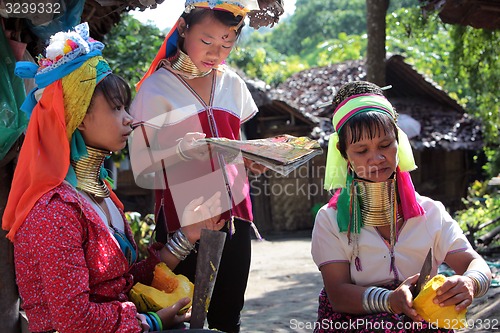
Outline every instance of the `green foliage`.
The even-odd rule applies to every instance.
[[[485,170],[486,174],[491,176],[495,176],[500,174],[500,150],[497,145],[497,147],[485,147],[484,150],[486,156],[488,161],[490,161],[482,168]]]
[[[276,85],[282,82],[295,73],[305,70],[310,67],[298,56],[289,56],[286,61],[282,61],[278,63],[268,63],[263,66],[263,80],[268,83],[272,85]]]
[[[439,19],[425,19],[418,9],[402,9],[387,16],[387,38],[386,43],[388,52],[394,54],[402,54],[406,59],[406,61],[415,66],[419,72],[431,78],[443,87],[448,81],[453,81],[454,74],[449,71],[449,63],[450,51],[453,46],[452,42],[449,37],[449,33]],[[451,87],[450,91],[456,91],[456,84]]]
[[[364,54],[366,53],[367,42],[366,35],[361,36],[355,35],[348,35],[345,33],[340,33],[336,39],[327,40],[315,46],[312,52],[303,55],[303,57],[311,67],[314,66],[324,66],[349,60],[353,60],[362,59]]]
[[[295,13],[288,19],[272,29],[267,40],[277,51],[285,55],[302,55],[307,54],[325,41],[339,39],[340,34],[361,36],[366,33],[366,0],[297,0]],[[418,6],[418,2],[414,0],[399,0],[397,1],[391,1],[388,12],[402,8]]]
[[[154,220],[154,214],[149,214],[144,217],[144,219],[141,219],[141,214],[134,212],[126,212],[125,215],[126,219],[130,226],[136,243],[138,247],[138,259],[140,260],[145,259],[148,255],[148,246],[153,242]]]
[[[120,22],[106,36],[104,42],[106,46],[103,51],[103,55],[108,61],[114,73],[124,77],[132,86],[136,84],[147,70],[151,62],[154,58],[164,39],[164,35],[159,29],[152,25],[145,25],[128,14],[124,14]],[[132,89],[134,93],[136,89]]]
[[[420,7],[420,3],[419,1],[411,0],[391,0],[389,4],[388,13],[404,8],[418,8]]]
[[[418,8],[398,10],[387,17],[387,48],[390,53],[398,53],[405,56],[407,62],[411,64],[421,73],[431,78],[441,86],[466,109],[469,114],[481,119],[484,126],[484,133],[485,149],[494,151],[489,156],[489,163],[484,167],[490,177],[499,173],[500,155],[496,153],[500,144],[500,112],[498,92],[500,88],[500,60],[497,54],[500,43],[500,31],[492,31],[457,25],[451,25],[443,24],[436,12],[428,17],[424,17]]]
[[[348,35],[359,34],[363,34],[366,30],[365,0],[297,0],[294,15],[286,22],[279,26],[271,32],[273,35],[274,47],[280,52],[287,55],[293,55],[300,54],[315,47],[320,43],[328,39],[336,38],[339,33],[343,32]]]
[[[500,31],[496,30],[474,29],[469,27],[457,26],[451,31],[451,36],[455,43],[455,47],[451,56],[451,63],[453,71],[459,73],[458,79],[466,81],[466,94],[469,99],[468,108],[478,110],[474,113],[482,118],[485,126],[486,138],[488,144],[498,144],[500,141],[499,133],[500,127],[500,107],[498,93],[500,90],[500,60],[498,56],[498,45],[500,45]]]
[[[494,189],[485,182],[476,181],[469,188],[467,198],[463,199],[466,208],[455,213],[454,217],[459,223],[464,231],[472,233],[471,238],[474,240],[497,227],[500,225],[500,221],[486,225],[488,221],[493,221],[500,217],[500,192],[496,189]],[[500,245],[497,243],[490,244],[490,246]]]
[[[269,84],[276,85],[282,82],[291,75],[308,68],[308,66],[303,60],[296,56],[286,57],[283,56],[271,48],[267,49],[260,47],[238,47],[233,50],[228,59],[228,65],[242,69],[245,73],[245,74],[253,78],[258,78]]]

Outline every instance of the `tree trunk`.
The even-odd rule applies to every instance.
[[[380,86],[385,86],[386,82],[385,73],[386,75],[385,67],[386,53],[385,49],[386,39],[386,15],[389,3],[389,0],[366,0],[367,20],[367,35],[368,39],[367,48],[366,66],[367,72],[367,80]]]
[[[0,332],[5,333],[17,333],[21,332],[19,317],[19,299],[17,287],[15,280],[15,276],[13,254],[13,247],[11,242],[5,237],[6,233],[3,229],[0,229]],[[15,144],[11,150],[0,163],[0,222],[2,220],[11,185],[14,167],[14,157],[17,156],[17,144]]]

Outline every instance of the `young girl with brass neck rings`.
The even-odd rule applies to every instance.
[[[178,212],[182,210],[182,197],[199,195],[200,191],[210,190],[219,179],[224,196],[222,217],[229,222],[223,230],[228,234],[207,316],[209,327],[228,332],[238,332],[240,328],[240,312],[243,307],[244,297],[250,265],[252,212],[246,168],[258,173],[265,170],[261,166],[248,163],[229,163],[222,157],[203,146],[194,146],[194,140],[206,137],[218,137],[232,139],[240,139],[241,124],[253,117],[258,109],[244,81],[228,67],[223,64],[233,48],[244,25],[244,18],[248,11],[259,6],[256,1],[203,1],[187,0],[185,11],[167,37],[145,76],[137,86],[138,92],[131,106],[132,115],[145,125],[159,119],[167,119],[158,125],[169,128],[163,132],[144,125],[141,130],[147,139],[134,135],[131,145],[131,160],[134,174],[156,172],[157,181],[164,187],[155,189],[157,219],[167,221],[164,228],[157,224],[157,235],[165,240],[166,235],[176,231],[181,225]],[[175,272],[184,274],[194,281],[197,254],[193,252],[177,266]]]
[[[82,23],[69,32],[60,32],[51,37],[45,58],[40,57],[37,65],[30,63],[17,63],[20,75],[35,78],[38,88],[26,101],[22,109],[32,113],[14,176],[11,190],[4,215],[2,227],[9,232],[7,236],[14,244],[14,254],[16,277],[23,308],[27,314],[30,332],[146,332],[174,326],[190,318],[189,314],[177,315],[180,309],[190,303],[188,298],[180,300],[174,305],[154,313],[138,313],[134,304],[128,301],[127,294],[136,281],[151,285],[155,265],[163,260],[172,270],[179,261],[163,244],[153,244],[148,259],[138,262],[137,249],[131,229],[124,217],[122,204],[105,183],[106,173],[102,165],[105,158],[125,147],[133,119],[126,110],[130,102],[130,88],[124,80],[113,74],[101,54],[104,45],[90,38],[87,23]],[[220,212],[220,198],[215,195],[202,204],[203,198],[193,201],[186,209],[182,219],[204,221],[182,229],[190,241],[189,248],[199,239],[201,228],[219,229],[224,225],[217,217]]]
[[[312,256],[322,274],[324,287],[320,294],[318,316],[314,332],[388,332],[449,331],[432,327],[427,322],[417,323],[423,325],[401,325],[423,320],[413,306],[411,288],[416,282],[428,250],[432,249],[433,259],[431,276],[436,275],[438,266],[445,261],[457,274],[450,276],[438,290],[434,302],[440,306],[454,306],[457,312],[464,310],[472,303],[473,298],[483,296],[488,289],[491,278],[491,273],[486,263],[472,247],[458,225],[447,212],[441,203],[422,196],[415,192],[408,172],[416,168],[408,138],[398,127],[396,121],[397,114],[379,87],[371,83],[360,81],[346,84],[340,88],[334,99],[333,123],[335,131],[330,138],[326,169],[325,190],[337,190],[331,200],[317,214],[312,237]]]

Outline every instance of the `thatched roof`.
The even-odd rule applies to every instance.
[[[444,91],[433,82],[419,73],[412,67],[405,62],[403,57],[396,55],[388,59],[386,65],[386,72],[387,84],[393,87],[385,92],[387,96],[399,113],[409,115],[420,123],[421,127],[420,135],[410,139],[415,149],[434,148],[449,150],[456,149],[466,149],[473,150],[480,149],[482,144],[482,133],[480,123],[465,113],[464,109]],[[316,125],[311,135],[325,145],[333,129],[331,125],[331,119],[333,111],[331,106],[319,107],[324,103],[330,101],[341,85],[351,81],[366,79],[366,71],[363,61],[357,60],[305,70],[295,74],[269,93],[275,107],[282,103],[304,115],[305,118],[315,121]]]
[[[500,1],[496,0],[419,0],[423,3],[425,11],[439,10],[439,16],[444,23],[467,25],[477,28],[489,29],[491,30],[500,29]]]
[[[330,101],[340,86],[345,83],[356,80],[365,80],[366,74],[363,61],[348,61],[337,64],[334,64],[323,67],[319,67],[305,70],[294,74],[276,88],[270,92],[270,98],[282,101],[301,112],[308,117],[313,116],[321,116],[324,110],[318,106]]]

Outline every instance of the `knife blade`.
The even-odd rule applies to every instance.
[[[422,288],[428,280],[429,279],[432,268],[433,257],[432,254],[432,248],[430,248],[425,259],[420,272],[420,275],[412,291],[413,296],[415,297],[418,295]]]

